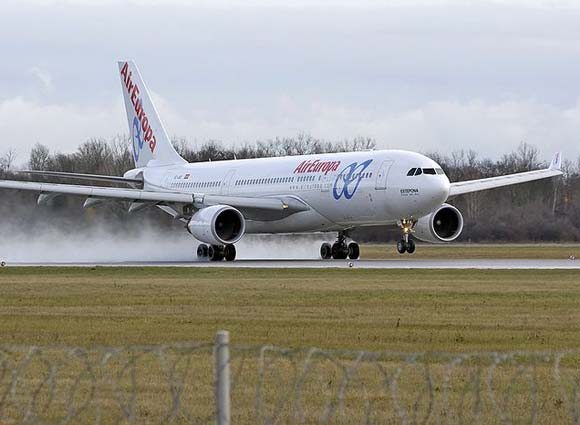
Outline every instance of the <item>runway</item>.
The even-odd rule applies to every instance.
[[[6,263],[5,267],[14,267],[18,266],[31,267],[38,266],[61,267],[184,267],[267,268],[338,268],[389,269],[487,269],[502,270],[519,269],[523,270],[536,269],[554,270],[559,269],[580,269],[580,260],[568,259],[559,260],[517,259],[455,259],[451,260],[443,259],[402,259],[380,260],[330,260],[326,261],[320,260],[242,260],[231,262],[168,262],[164,261],[156,262],[97,262],[45,263]]]

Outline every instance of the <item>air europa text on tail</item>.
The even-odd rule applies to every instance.
[[[150,125],[149,120],[142,104],[139,87],[131,80],[132,74],[128,69],[128,63],[125,62],[121,70],[125,87],[126,88],[132,102],[136,116],[141,126],[142,134],[144,135],[144,139],[148,144],[151,152],[154,152],[157,143],[156,138]]]

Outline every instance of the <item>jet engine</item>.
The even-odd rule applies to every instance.
[[[209,207],[203,208],[196,212],[190,220],[187,226],[188,231],[198,240],[213,245],[224,245],[233,244],[239,241],[245,233],[245,220],[242,214],[236,209],[230,206],[224,205],[215,205]]]
[[[453,206],[448,204],[444,204],[428,215],[420,218],[415,225],[413,235],[418,239],[427,242],[435,243],[452,242],[460,235],[463,229],[463,217],[459,210]]]

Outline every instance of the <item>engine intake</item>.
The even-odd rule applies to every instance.
[[[245,231],[245,220],[242,214],[235,208],[225,205],[215,205],[201,209],[194,214],[187,225],[188,231],[198,240],[213,245],[224,245],[236,243],[241,239]]]
[[[462,215],[458,209],[451,205],[447,204],[443,204],[430,214],[419,219],[415,225],[413,235],[418,239],[427,242],[438,243],[451,242],[458,238],[462,231],[464,222]]]

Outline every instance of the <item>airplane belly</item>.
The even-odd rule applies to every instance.
[[[246,233],[293,233],[313,231],[329,231],[341,229],[337,225],[313,210],[309,210],[296,213],[279,220],[269,221],[246,220]]]

